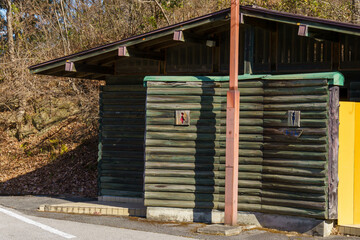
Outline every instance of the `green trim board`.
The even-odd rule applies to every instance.
[[[325,72],[323,73],[315,73],[297,74],[275,75],[253,75],[247,74],[238,76],[238,80],[251,80],[255,79],[272,80],[304,80],[323,79],[327,79],[329,85],[343,86],[345,79],[342,73],[336,72]],[[150,81],[157,82],[155,81],[168,82],[200,82],[204,81],[211,82],[222,82],[229,81],[229,76],[146,76],[144,79],[144,86],[146,86],[146,82]]]

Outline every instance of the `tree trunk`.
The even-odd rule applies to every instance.
[[[13,26],[12,9],[12,5],[11,0],[7,0],[6,2],[7,8],[7,32],[8,42],[9,56],[11,63],[14,63],[15,59],[15,54],[13,32]]]
[[[355,24],[360,24],[360,0],[354,0],[352,1],[353,7],[352,22]]]

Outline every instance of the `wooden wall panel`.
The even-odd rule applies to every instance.
[[[239,210],[303,216],[323,219],[327,217],[327,177],[328,155],[328,86],[326,80],[285,80],[281,81],[253,79],[239,82],[241,96],[240,103],[239,188]],[[145,202],[146,206],[190,208],[224,209],[225,165],[226,92],[228,88],[228,82],[150,82],[147,87],[146,161],[145,180]],[[298,138],[286,136],[283,131],[287,128],[287,110],[300,110],[302,135]],[[190,110],[190,126],[174,126],[176,110]]]
[[[145,205],[152,206],[202,208],[224,209],[225,164],[226,94],[228,87],[228,82],[183,82],[148,82],[147,99],[146,152],[145,187]],[[240,145],[240,151],[239,158],[240,162],[239,191],[241,196],[239,200],[240,204],[256,203],[260,192],[261,182],[263,135],[263,113],[263,96],[262,81],[254,80],[239,82],[242,94],[241,98]],[[190,110],[190,126],[174,126],[176,109],[181,110]]]
[[[143,197],[144,150],[145,111],[146,92],[142,82],[143,77],[120,77],[108,78],[100,94],[100,135],[99,158],[99,195],[106,195],[126,197]]]

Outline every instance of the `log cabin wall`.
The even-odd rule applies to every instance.
[[[322,219],[327,219],[327,206],[328,122],[328,87],[327,80],[290,80],[278,81],[262,79],[239,80],[241,96],[240,103],[239,199],[238,210],[312,217]],[[201,77],[199,82],[189,77],[147,77],[147,82],[145,176],[145,206],[224,210],[226,99],[228,84],[225,77]],[[287,128],[287,110],[300,110],[302,135],[298,138],[284,135]],[[190,126],[175,126],[175,110],[190,110]]]
[[[260,211],[274,213],[278,213],[317,218],[327,218],[327,191],[328,139],[328,117],[329,94],[327,80],[299,80],[273,81],[265,81],[264,90],[264,140],[262,174],[261,184],[262,188],[259,200],[260,206]],[[288,130],[288,110],[301,110],[300,130],[302,131],[299,137],[285,136],[284,132]]]
[[[100,135],[98,172],[99,196],[109,195],[130,198],[143,198],[143,192],[144,154],[144,148],[143,144],[144,140],[145,110],[146,92],[142,82],[143,77],[115,77],[107,78],[106,85],[102,87],[100,95]]]

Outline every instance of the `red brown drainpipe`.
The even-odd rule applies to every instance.
[[[226,127],[226,155],[225,190],[225,215],[224,224],[233,226],[237,224],[238,185],[238,173],[239,139],[239,114],[240,94],[238,88],[238,76],[239,30],[240,11],[239,6],[239,0],[231,0],[231,9],[230,56],[230,67],[229,71],[230,75],[229,84],[229,90],[227,93],[227,104]]]

